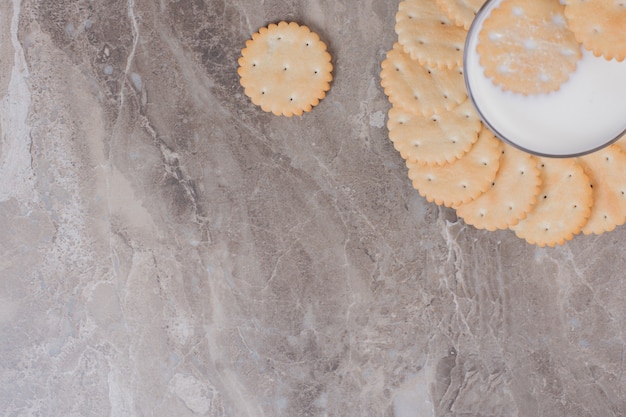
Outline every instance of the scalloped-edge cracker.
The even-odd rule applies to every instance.
[[[466,99],[467,95],[462,68],[447,69],[429,68],[421,65],[410,57],[403,49],[400,44],[395,43],[392,50],[388,51],[386,58],[381,65],[381,85],[392,104],[403,108],[417,114],[428,116],[444,110],[451,110]]]
[[[503,0],[490,14],[485,20],[479,34],[479,42],[477,46],[481,64],[485,69],[485,75],[505,90],[523,94],[539,94],[558,90],[576,68],[578,62],[582,55],[581,48],[574,35],[569,29],[563,12],[564,6],[557,0]]]
[[[561,245],[581,231],[590,215],[593,202],[593,191],[591,187],[589,178],[585,173],[581,164],[574,158],[554,158],[536,157],[539,161],[538,167],[541,173],[542,181],[541,189],[537,202],[524,220],[511,227],[518,237],[541,247]]]
[[[448,19],[434,0],[404,0],[399,5],[396,20],[395,30],[398,37],[398,41],[412,58],[429,67],[454,68],[462,66],[463,62],[463,51],[467,31]]]
[[[507,144],[503,143],[499,169],[491,187],[477,198],[467,203],[455,207],[458,216],[463,218],[465,222],[477,228],[492,231],[499,229],[506,229],[517,224],[520,220],[525,218],[536,202],[540,189],[541,180],[540,173],[537,167],[537,160],[532,156]]]
[[[597,57],[602,56],[609,60],[615,59],[622,62],[626,56],[626,38],[625,34],[626,22],[626,2],[619,0],[564,0],[565,8],[564,12],[570,28],[580,43]]]
[[[261,29],[248,40],[239,60],[238,73],[246,94],[254,104],[260,106],[264,111],[286,116],[299,115],[309,111],[323,99],[330,88],[333,68],[330,55],[327,51],[325,43],[321,41],[318,35],[305,26],[292,22],[288,23],[283,21]]]
[[[467,30],[469,29],[477,13],[486,1],[487,0],[436,0],[436,2],[446,15],[450,19],[455,22],[456,25],[462,27]]]
[[[501,151],[501,142],[486,128],[480,132],[478,140],[463,157],[451,163],[440,166],[423,165],[407,160],[408,174],[415,189],[430,202],[450,207],[465,203],[477,197],[490,188],[498,170]]]
[[[626,221],[626,177],[625,173],[626,161],[626,155],[614,144],[593,153],[579,157],[579,161],[583,166],[590,179],[593,189],[594,204],[589,219],[581,231],[585,234],[601,234],[612,230]]]
[[[441,165],[455,161],[463,156],[477,140],[481,125],[479,117],[469,99],[452,110],[441,112],[428,117],[414,114],[399,107],[392,107],[388,114],[388,123],[389,137],[396,149],[404,159],[421,164],[436,165]]]

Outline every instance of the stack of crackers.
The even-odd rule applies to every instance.
[[[398,39],[382,63],[381,84],[392,106],[388,114],[389,138],[406,162],[411,183],[427,201],[455,209],[467,224],[486,230],[512,229],[519,238],[542,247],[560,245],[580,233],[598,235],[626,222],[626,146],[623,140],[590,154],[575,158],[550,158],[531,155],[498,140],[481,121],[467,95],[463,74],[463,50],[469,27],[485,0],[404,0],[399,5],[395,29]],[[481,43],[484,47],[497,48],[521,40],[518,57],[506,51],[484,54],[509,59],[509,61],[482,62],[488,77],[504,88],[523,94],[539,94],[557,90],[575,68],[580,55],[580,43],[599,57],[622,60],[626,55],[626,38],[621,32],[626,20],[626,7],[613,12],[618,2],[600,0],[591,2],[580,0],[503,0],[484,27],[491,24]],[[529,52],[544,56],[551,54],[559,59],[551,65],[526,65],[523,55]],[[538,43],[528,41],[528,32],[557,39]],[[594,19],[591,9],[600,14]],[[621,24],[610,23],[618,18]],[[506,38],[513,32],[513,40]]]

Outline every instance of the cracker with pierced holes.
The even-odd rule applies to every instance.
[[[317,34],[310,31],[308,27],[294,23],[280,22],[261,29],[248,40],[238,61],[239,65],[238,72],[241,84],[254,104],[260,106],[264,111],[286,116],[299,115],[309,111],[323,99],[330,88],[332,73],[331,56]]]
[[[414,114],[399,107],[393,107],[389,110],[388,119],[389,138],[393,143],[395,148],[404,159],[420,164],[441,165],[452,162],[462,157],[476,141],[481,127],[481,122],[470,101],[468,99],[452,110],[440,112],[428,117]]]
[[[457,26],[460,26],[467,30],[469,29],[477,13],[484,4],[486,0],[436,0],[436,2],[450,20],[454,21]]]
[[[444,110],[450,110],[465,100],[467,96],[462,68],[449,69],[429,68],[420,65],[409,56],[397,42],[389,52],[381,65],[381,85],[390,102],[395,106],[401,107],[413,113],[428,116]]]
[[[398,41],[409,55],[423,65],[430,67],[449,68],[462,67],[464,42],[467,35],[467,31],[457,26],[446,17],[434,0],[404,0],[399,5],[399,10],[396,15],[396,21],[395,30],[398,36]]]
[[[575,158],[559,159],[538,157],[542,183],[541,190],[537,202],[524,220],[511,227],[519,238],[525,239],[528,243],[535,244],[541,247],[560,245],[581,231],[591,213],[591,207],[593,203],[593,196],[589,178],[584,172],[582,165]]]
[[[495,177],[498,170],[501,151],[501,142],[487,129],[483,129],[480,133],[478,140],[463,157],[451,163],[440,166],[426,165],[421,165],[415,162],[407,161],[408,175],[415,189],[430,202],[450,207],[465,203],[477,197],[488,189]]]
[[[622,61],[626,56],[626,38],[625,34],[626,22],[626,0],[565,0],[565,16],[567,17],[569,26],[574,33],[577,39],[587,49],[593,52],[595,56],[603,56],[609,60],[614,58],[618,61]]]
[[[593,153],[580,157],[579,161],[584,167],[593,187],[594,204],[589,219],[581,231],[585,234],[599,234],[613,230],[617,226],[622,225],[626,220],[626,178],[624,174],[624,167],[626,167],[626,155],[615,144]]]
[[[516,224],[526,216],[536,202],[540,189],[541,180],[537,166],[537,160],[532,156],[509,145],[503,143],[499,170],[490,188],[474,200],[456,207],[457,215],[463,218],[465,222],[477,228],[492,231],[499,229],[506,229]]]
[[[576,68],[577,63],[582,56],[581,48],[574,35],[569,29],[563,12],[564,6],[557,0],[503,0],[499,6],[493,9],[483,23],[479,36],[477,51],[480,56],[480,63],[485,69],[485,75],[504,89],[523,94],[539,94],[558,90]]]

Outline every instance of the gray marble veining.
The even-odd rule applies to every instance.
[[[396,38],[393,28],[398,2],[302,0],[2,0],[0,8],[0,416],[573,416],[625,416],[626,268],[626,227],[600,236],[579,236],[562,247],[542,249],[524,243],[509,232],[484,232],[465,225],[450,211],[425,202],[410,185],[403,162],[388,139],[384,121],[389,105],[379,83],[380,63]],[[239,50],[257,28],[279,20],[294,20],[312,27],[327,43],[335,65],[333,87],[317,108],[301,117],[283,118],[263,113],[244,96],[236,72]]]

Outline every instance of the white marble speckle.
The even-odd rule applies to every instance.
[[[378,128],[382,128],[385,124],[385,114],[381,111],[380,110],[371,114],[369,122],[371,127],[372,126]]]
[[[398,387],[394,393],[393,403],[394,417],[435,417],[435,411],[430,392],[430,386],[434,381],[434,375],[430,368],[426,368],[414,375],[407,375],[407,379],[402,385]]]

